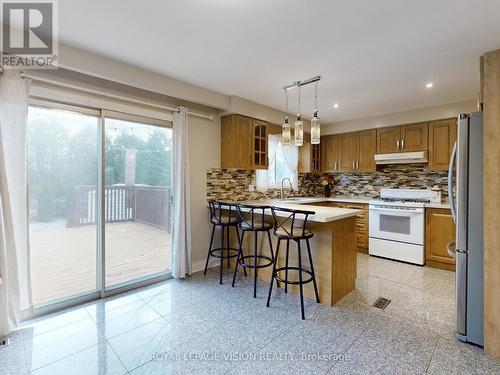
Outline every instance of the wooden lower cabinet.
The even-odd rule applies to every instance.
[[[425,251],[426,259],[426,265],[429,266],[455,271],[455,260],[447,254],[446,245],[455,238],[455,226],[450,209],[426,208],[426,215]]]

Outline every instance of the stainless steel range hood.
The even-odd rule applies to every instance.
[[[420,151],[416,152],[406,152],[396,153],[380,154],[376,154],[374,157],[376,164],[397,164],[420,163],[428,163],[428,158],[427,151]]]

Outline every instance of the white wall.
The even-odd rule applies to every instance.
[[[190,140],[189,144],[190,150],[189,156],[190,158],[191,217],[192,231],[193,231],[192,240],[193,251],[192,255],[193,265],[195,269],[204,266],[209,244],[211,227],[209,221],[206,196],[207,176],[207,169],[220,167],[220,146],[221,142],[220,135],[220,118],[216,117],[214,121],[210,121],[202,119],[189,117],[190,130],[189,134]]]
[[[269,122],[275,124],[281,125],[284,119],[284,112],[246,99],[235,96],[230,96],[229,109],[224,113],[237,113]],[[304,128],[306,131],[310,131],[310,121],[303,118]],[[295,120],[295,114],[289,114],[289,120],[292,127]]]
[[[454,117],[461,113],[466,113],[475,111],[475,103],[472,99],[463,101],[442,105],[403,111],[368,117],[327,124],[322,126],[322,134],[331,134],[342,133],[367,129],[384,127],[439,119]]]
[[[60,43],[59,46],[59,66],[73,71],[104,79],[145,90],[155,93],[189,101],[193,103],[205,105],[214,108],[226,110],[229,106],[229,97],[223,94],[196,86],[187,83],[112,59]]]

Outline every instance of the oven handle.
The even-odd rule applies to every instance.
[[[418,208],[414,210],[398,210],[386,208],[370,207],[369,210],[372,211],[379,211],[390,212],[394,214],[396,216],[412,216],[416,214],[423,214],[423,209]]]

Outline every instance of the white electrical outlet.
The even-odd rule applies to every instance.
[[[255,190],[255,186],[253,185],[249,185],[248,187],[248,191],[250,192],[254,192]]]

